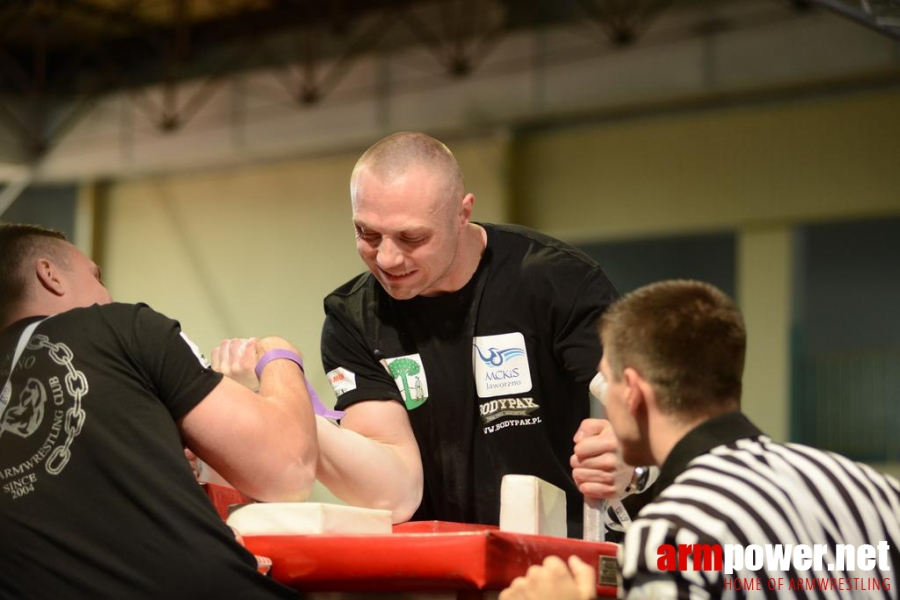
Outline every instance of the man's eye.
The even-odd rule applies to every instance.
[[[428,239],[427,236],[421,236],[417,237],[406,237],[402,238],[402,241],[407,244],[414,245],[418,245],[424,243]]]

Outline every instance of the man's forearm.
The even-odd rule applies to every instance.
[[[270,405],[270,425],[264,430],[269,442],[269,460],[265,461],[266,467],[273,469],[269,477],[271,482],[284,482],[274,488],[266,501],[294,501],[307,499],[314,482],[314,466],[318,453],[317,439],[311,401],[306,390],[303,372],[284,361],[269,368],[261,382],[258,399]],[[271,460],[278,455],[283,457],[279,460]],[[283,487],[281,491],[276,492],[278,487]]]
[[[187,446],[226,480],[247,495],[261,501],[302,501],[307,497],[314,481],[317,457],[317,441],[313,411],[306,393],[303,376],[298,367],[287,363],[268,367],[260,393],[255,394],[226,376],[203,400],[181,419],[180,426]]]
[[[409,520],[421,502],[423,485],[421,462],[417,447],[406,445],[395,445],[386,441],[369,438],[347,428],[339,427],[321,417],[316,417],[319,447],[319,457],[317,465],[317,478],[341,500],[353,506],[391,510],[393,522],[398,523]]]

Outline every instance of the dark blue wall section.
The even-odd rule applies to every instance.
[[[77,186],[34,186],[25,190],[16,200],[0,217],[3,221],[28,223],[40,225],[61,231],[71,240],[74,235],[75,214],[77,206],[78,190]]]
[[[620,293],[630,291],[646,284],[665,279],[685,278],[705,281],[715,285],[731,296],[735,296],[735,264],[736,242],[734,233],[721,233],[601,243],[583,244],[579,247],[600,263],[607,275]]]
[[[797,234],[793,346],[792,439],[838,452],[859,460],[875,462],[900,461],[900,299],[900,218],[804,226]]]

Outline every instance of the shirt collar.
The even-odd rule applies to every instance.
[[[18,339],[24,329],[30,324],[35,321],[45,319],[49,317],[49,315],[34,315],[22,318],[8,325],[7,327],[0,330],[0,337],[4,342],[7,338],[14,339]]]
[[[764,435],[741,411],[732,411],[714,417],[702,423],[690,431],[677,442],[662,465],[658,482],[659,489],[663,489],[673,482],[676,477],[682,473],[693,459],[708,452],[714,448],[740,439],[756,437]]]

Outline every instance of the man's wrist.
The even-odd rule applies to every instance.
[[[283,359],[289,360],[297,364],[300,368],[301,372],[305,372],[304,364],[300,355],[293,351],[285,349],[274,349],[266,352],[259,360],[255,368],[255,373],[258,379],[261,379],[261,375],[264,367],[274,360]]]
[[[264,368],[270,361],[281,359],[289,360],[297,364],[301,368],[301,373],[305,374],[304,364],[300,355],[293,351],[285,349],[274,349],[267,352],[261,357],[256,366],[255,371],[257,378],[261,380],[261,375]],[[342,411],[330,409],[323,405],[315,390],[311,385],[308,380],[305,380],[306,388],[316,415],[332,419],[339,420],[346,414]]]

